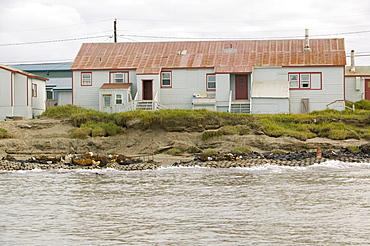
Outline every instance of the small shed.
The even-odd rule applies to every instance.
[[[289,107],[289,81],[265,81],[263,82],[254,82],[252,86],[251,93],[251,114],[287,114],[290,112]]]
[[[116,113],[126,111],[124,110],[126,105],[126,104],[132,100],[131,93],[131,83],[105,83],[100,87],[99,94],[99,110],[103,112],[112,113]]]

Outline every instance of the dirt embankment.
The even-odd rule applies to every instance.
[[[85,139],[71,139],[70,134],[75,128],[67,118],[63,120],[42,118],[43,119],[12,121],[0,121],[0,128],[6,129],[14,138],[0,139],[0,158],[8,154],[18,155],[16,154],[61,153],[84,153],[91,152],[99,154],[116,153],[127,155],[135,155],[141,153],[151,153],[168,148],[178,148],[184,150],[196,147],[202,150],[206,150],[210,149],[222,152],[226,152],[241,147],[247,147],[254,151],[261,152],[266,152],[278,149],[289,152],[304,151],[312,151],[319,147],[326,149],[338,150],[342,147],[351,146],[359,146],[369,141],[353,139],[339,141],[321,138],[316,138],[303,141],[287,137],[274,138],[266,136],[260,131],[256,131],[252,132],[248,135],[225,135],[212,138],[206,141],[201,140],[202,131],[216,129],[220,127],[217,123],[209,124],[205,127],[197,122],[183,124],[179,124],[175,122],[168,122],[165,127],[147,127],[141,124],[137,121],[128,122],[125,133],[120,135],[108,137],[92,137]]]

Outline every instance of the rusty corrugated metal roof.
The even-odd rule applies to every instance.
[[[99,88],[102,89],[126,89],[131,88],[129,87],[133,84],[129,83],[105,83]]]
[[[170,42],[117,43],[87,43],[83,44],[72,66],[72,70],[119,69],[136,69],[138,74],[158,74],[163,68],[214,68],[216,73],[241,73],[252,72],[253,66],[342,66],[346,65],[346,57],[344,43],[344,39],[310,39],[311,51],[307,52],[303,51],[304,45],[304,40],[282,40],[214,41]]]

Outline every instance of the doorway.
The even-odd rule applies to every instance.
[[[143,100],[153,100],[153,80],[144,80],[142,81],[143,85]]]
[[[235,78],[235,99],[238,100],[244,100],[248,99],[248,79],[247,75],[236,75]]]
[[[367,100],[370,100],[370,79],[365,79],[365,98],[363,99]]]

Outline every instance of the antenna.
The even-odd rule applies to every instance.
[[[117,26],[116,28],[117,24],[117,19],[115,19],[114,22],[114,43],[117,43]]]

